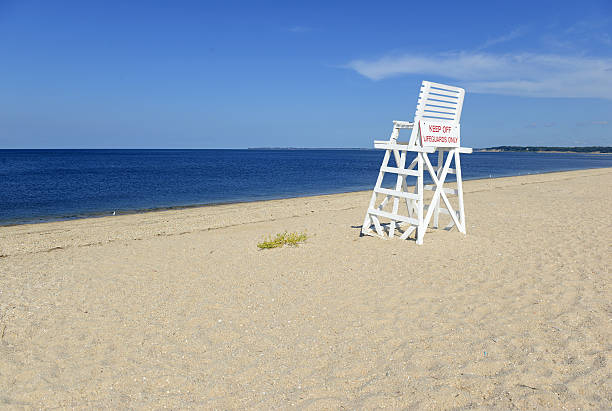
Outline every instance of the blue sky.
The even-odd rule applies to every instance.
[[[412,2],[259,1],[255,2],[213,1],[0,1],[0,148],[239,148],[273,146],[288,147],[372,147],[372,139],[388,138],[393,119],[412,120],[420,81],[429,80],[465,87],[467,92],[462,118],[462,145],[474,147],[501,145],[612,145],[612,1]]]

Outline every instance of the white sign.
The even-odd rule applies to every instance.
[[[422,146],[449,147],[460,147],[460,124],[451,124],[439,121],[421,120],[419,122],[421,140]]]

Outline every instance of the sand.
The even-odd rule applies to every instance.
[[[597,169],[465,182],[467,237],[454,231],[429,230],[421,247],[413,241],[387,240],[359,235],[370,192],[365,192],[199,208],[0,228],[0,407],[9,409],[52,408],[347,409],[398,408],[421,409],[612,409],[612,217],[612,169]],[[296,248],[258,250],[256,244],[266,236],[287,230],[308,232],[308,242]]]

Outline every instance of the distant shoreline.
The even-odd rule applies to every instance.
[[[497,147],[476,148],[473,150],[483,153],[505,153],[509,152],[532,153],[551,153],[590,154],[612,154],[612,147],[604,146],[576,147],[558,147],[536,146],[499,146]],[[298,150],[376,150],[375,148],[345,147],[336,147],[334,148],[324,147],[250,147],[246,150],[277,151]]]
[[[482,152],[525,152],[548,153],[573,153],[578,154],[582,153],[595,154],[612,154],[612,147],[608,146],[563,147],[543,146],[497,146],[494,147],[475,149],[475,151]]]
[[[117,152],[124,151],[128,152],[141,151],[206,151],[214,150],[221,151],[285,151],[377,151],[372,147],[265,147],[249,147],[247,148],[0,148],[0,152],[46,152],[50,151],[57,152]],[[593,154],[612,154],[612,147],[608,146],[580,147],[549,147],[527,146],[498,146],[500,147],[474,148],[474,152],[526,152],[549,153],[571,153],[578,154],[582,153]]]

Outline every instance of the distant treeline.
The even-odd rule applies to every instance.
[[[595,152],[604,153],[612,153],[612,147],[608,146],[598,146],[576,147],[560,147],[538,146],[499,146],[482,149],[488,151],[510,151],[521,152],[525,151],[544,152],[548,151],[553,152],[578,152],[591,153]]]

